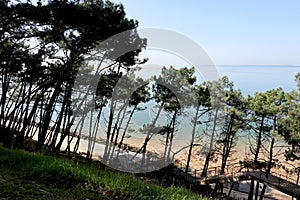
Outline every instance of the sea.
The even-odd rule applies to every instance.
[[[297,85],[295,79],[295,75],[300,72],[300,66],[296,66],[272,65],[271,66],[265,65],[243,65],[237,66],[221,65],[216,67],[219,72],[220,76],[228,76],[230,80],[234,82],[236,88],[240,89],[244,95],[252,95],[256,92],[262,92],[273,89],[277,88],[281,88],[285,90],[285,91],[289,91],[297,89]]]

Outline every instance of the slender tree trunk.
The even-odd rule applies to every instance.
[[[128,106],[126,106],[123,111],[123,112],[120,123],[119,124],[116,131],[116,135],[114,143],[116,145],[118,145],[118,142],[120,130],[122,126],[123,122],[125,118],[126,111]]]
[[[39,102],[41,97],[42,97],[42,95],[38,95],[36,100],[34,102],[33,107],[32,107],[30,112],[28,116],[24,120],[23,126],[20,132],[20,134],[25,136],[25,138],[29,136],[27,134],[25,135],[26,130],[27,127],[31,125],[32,126],[36,126],[31,124],[33,118],[37,111],[38,105]]]
[[[2,74],[2,88],[1,88],[2,90],[0,103],[1,107],[0,118],[0,126],[5,126],[5,119],[4,121],[5,114],[5,110],[6,100],[9,84],[8,78],[8,74],[6,69],[3,69],[4,72],[2,72],[3,76]]]
[[[222,161],[221,166],[220,175],[223,175],[225,171],[226,166],[228,158],[230,155],[233,143],[234,137],[232,130],[232,129],[234,125],[234,120],[233,116],[230,116],[230,120],[229,123],[228,128],[225,134],[226,134],[225,144],[224,144],[223,148],[222,157]]]
[[[273,158],[273,149],[275,141],[275,139],[276,138],[272,137],[270,149],[269,160],[268,167],[266,173],[266,178],[268,178],[270,173],[271,173],[272,164]],[[267,186],[264,184],[259,200],[262,200],[264,198],[264,194]]]
[[[19,117],[19,127],[21,128],[16,129],[17,132],[14,146],[17,148],[23,149],[24,147],[24,139],[25,133],[21,131],[19,131],[25,127],[26,129],[27,127],[25,120],[27,119],[29,110],[30,100],[31,100],[30,97],[26,98],[26,85],[27,84],[23,83],[23,87],[22,101],[21,99],[22,105],[22,111],[20,116]],[[30,83],[29,90],[28,88],[29,92],[30,93],[32,86]],[[23,106],[23,105],[25,105],[24,109]],[[26,106],[25,104],[26,101]]]
[[[122,105],[122,107],[119,111],[116,118],[115,123],[113,130],[111,134],[110,142],[107,156],[109,157],[107,158],[112,158],[114,153],[114,149],[116,148],[112,148],[115,146],[114,141],[118,136],[116,135],[116,131],[119,124],[121,114],[122,114],[123,109],[125,109],[126,105],[125,103],[123,107]]]
[[[106,141],[104,153],[102,161],[102,163],[106,164],[108,160],[109,143],[110,141],[112,125],[113,121],[114,111],[116,104],[115,100],[112,97],[110,105],[110,111],[108,125],[106,136]]]
[[[130,114],[130,115],[128,119],[125,127],[120,141],[118,145],[118,146],[120,149],[123,143],[123,141],[125,137],[127,130],[131,121],[133,115],[137,107],[137,105],[135,105],[133,109]]]
[[[170,130],[173,123],[173,121],[172,119],[169,123],[168,127],[167,132],[165,143],[165,147],[163,157],[165,161],[166,163],[167,161],[167,154],[169,143],[169,139],[171,132],[171,130]],[[172,118],[173,120],[173,117]]]
[[[148,143],[151,139],[154,133],[152,133],[153,129],[155,126],[157,122],[161,112],[163,109],[163,105],[164,107],[165,102],[163,101],[160,106],[155,118],[154,119],[152,122],[151,126],[150,124],[150,128],[151,129],[147,130],[147,134],[143,144],[142,146],[136,153],[132,158],[131,160],[132,160],[140,153],[144,154],[142,156],[142,165],[144,165],[145,159],[145,154],[147,150],[147,145]]]
[[[72,117],[71,106],[71,100],[70,102],[71,96],[71,87],[69,86],[66,93],[63,104],[64,108],[64,116],[62,129],[61,133],[61,137],[59,142],[56,146],[55,149],[55,153],[57,154],[59,153],[63,142],[66,136],[68,137],[68,141],[70,140],[71,132],[71,127],[73,126],[75,119],[75,117]],[[72,133],[72,139],[74,136],[73,135]]]
[[[164,107],[165,102],[162,102],[162,103],[154,120],[151,126],[150,130],[147,131],[147,136],[141,149],[142,149],[141,153],[143,154],[142,157],[142,163],[141,161],[142,166],[145,166],[146,163],[145,163],[147,148],[148,143],[151,139],[154,133],[152,132],[157,122],[161,112],[163,109],[163,105]],[[137,154],[139,152],[138,150]]]
[[[261,121],[259,133],[257,141],[257,146],[254,159],[254,164],[256,164],[259,156],[259,153],[261,148],[261,144],[262,140],[261,142],[263,130],[264,120],[264,115],[261,119]]]
[[[95,110],[94,111],[94,107],[90,112],[90,119],[88,139],[88,144],[86,158],[87,160],[91,160],[94,147],[94,146],[96,142],[96,138],[98,130],[99,125],[100,123],[100,119],[102,112],[103,107],[101,106],[96,118],[96,120],[93,124],[94,116],[93,118],[94,114],[93,114]]]
[[[190,162],[192,154],[192,150],[194,145],[194,140],[196,132],[196,128],[198,123],[197,123],[199,116],[200,104],[197,104],[195,118],[194,116],[193,125],[191,140],[188,153],[187,161],[186,165],[185,172],[188,173],[189,169]]]
[[[93,158],[92,157],[92,156],[94,149],[97,137],[98,129],[100,122],[100,118],[102,113],[103,107],[104,106],[101,106],[98,114],[96,123],[96,127],[93,132],[93,136],[92,143],[90,149],[90,155],[89,159]]]
[[[49,146],[48,147],[48,152],[53,151],[53,153],[54,153],[57,140],[57,139],[60,134],[60,140],[63,137],[61,129],[61,125],[63,121],[65,111],[66,107],[65,109],[66,104],[66,100],[65,98],[61,106],[60,111],[58,115],[57,120],[55,124],[55,129],[54,131],[52,140]]]
[[[254,179],[251,179],[250,186],[249,195],[248,196],[248,200],[252,200],[253,198],[254,184]]]
[[[173,117],[173,120],[171,129],[170,138],[169,147],[167,157],[169,160],[167,161],[172,160],[171,157],[171,153],[173,142],[174,133],[176,120],[178,109],[176,113]]]
[[[118,144],[119,151],[117,152],[116,159],[120,156],[119,155],[124,139],[128,128],[133,115],[137,107],[137,106],[136,104],[130,113],[130,115],[125,126],[123,133],[121,137],[121,139],[119,143]]]
[[[78,128],[80,126],[80,122],[78,122],[76,126],[74,131],[72,132],[72,136],[70,140],[69,136],[67,142],[67,146],[65,150],[65,151],[69,151],[68,152],[69,157],[71,153],[71,144],[74,138],[77,137],[77,138],[79,137]],[[73,116],[72,121],[74,123],[76,118],[77,117]],[[73,153],[77,153],[73,151],[72,153],[75,154]],[[75,144],[76,146],[76,143]]]
[[[78,123],[80,123],[80,127],[78,133],[77,140],[74,146],[73,153],[76,153],[78,151],[81,137],[81,133],[84,125],[85,117],[86,119],[86,114],[83,114],[82,118],[81,119]]]
[[[53,93],[49,101],[45,110],[45,114],[43,118],[43,122],[42,125],[40,133],[39,131],[38,140],[36,146],[36,151],[40,151],[44,143],[47,132],[50,124],[53,112],[54,109],[56,104],[55,103],[59,94],[61,91],[61,82],[57,83]]]
[[[266,117],[262,116],[261,121],[260,127],[257,140],[257,147],[255,152],[254,161],[254,165],[258,164],[257,163],[258,158],[261,147],[261,140],[263,131],[264,119]],[[251,179],[250,189],[249,191],[248,200],[252,200],[253,198],[254,182],[254,181],[255,180]]]
[[[112,152],[110,156],[110,160],[114,159],[114,155],[115,149],[118,144],[119,132],[124,120],[127,107],[127,105],[125,105],[123,109],[123,113],[120,121],[118,124],[115,124],[114,132],[116,132],[115,135],[115,140],[111,142],[111,146],[112,144],[113,146]],[[118,151],[116,156],[115,157],[117,158],[119,151]],[[121,111],[120,112],[121,114]]]
[[[229,118],[230,118],[225,131],[225,133],[224,131],[225,137],[222,150],[222,160],[221,164],[220,175],[223,175],[225,172],[225,170],[228,158],[230,155],[231,150],[233,142],[234,136],[232,131],[234,120],[234,116],[230,115]],[[214,191],[213,193],[217,193],[218,190],[223,190],[223,183],[217,182],[215,186]]]
[[[55,148],[55,153],[57,154],[59,153],[63,142],[67,136],[70,137],[71,133],[71,128],[73,124],[75,119],[73,118],[71,121],[70,117],[72,116],[68,116],[68,121],[66,127],[64,128],[62,134],[61,132],[61,137],[58,143]],[[72,138],[73,136],[75,134],[72,134]],[[70,140],[69,137],[68,140]]]
[[[215,135],[215,131],[217,124],[217,119],[219,108],[216,108],[214,118],[212,133],[210,141],[209,149],[208,150],[208,154],[205,160],[205,162],[201,176],[202,177],[206,177],[208,168],[209,166],[209,162],[211,157],[211,153],[213,146],[213,145],[215,138],[214,139]]]

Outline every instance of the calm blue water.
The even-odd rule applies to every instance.
[[[229,79],[235,83],[236,88],[240,88],[244,95],[253,94],[256,92],[261,92],[272,89],[280,87],[286,91],[290,91],[294,89],[297,89],[295,80],[295,76],[300,70],[300,66],[216,66],[221,76],[227,75]]]

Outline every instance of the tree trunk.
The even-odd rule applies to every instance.
[[[167,131],[167,135],[165,141],[165,145],[163,157],[165,161],[166,163],[168,159],[167,158],[169,143],[170,133],[171,135],[171,130],[170,130],[173,123],[173,121],[172,119],[169,123],[169,125]],[[174,115],[172,118],[173,120]]]
[[[55,146],[57,141],[57,139],[60,134],[60,138],[64,137],[63,136],[61,130],[61,126],[63,119],[65,111],[65,108],[66,100],[64,100],[62,105],[61,106],[61,107],[57,120],[55,124],[55,129],[53,134],[52,141],[51,140],[49,147],[48,145],[48,150],[49,152],[53,151],[53,154],[55,150]]]
[[[117,143],[119,135],[119,131],[122,125],[125,115],[127,107],[127,105],[126,103],[119,112],[116,123],[115,122],[115,126],[113,131],[113,135],[115,135],[115,139],[111,138],[111,144],[109,145],[113,146],[112,149],[110,157],[110,159],[111,161],[114,157],[115,148],[117,145]],[[123,113],[121,119],[120,118],[121,113]],[[117,155],[116,156],[117,158]]]
[[[36,99],[32,108],[28,116],[28,118],[27,116],[24,120],[23,126],[20,132],[22,132],[19,134],[25,135],[26,129],[26,127],[27,129],[30,124],[31,126],[30,122],[31,123],[34,116],[37,111],[38,105],[39,102],[41,97],[42,97],[42,95],[38,95],[37,99]],[[27,133],[25,137],[25,138],[28,137]],[[34,124],[33,126],[35,126]]]
[[[123,133],[121,137],[121,139],[119,143],[118,144],[119,151],[117,152],[116,159],[118,158],[123,142],[128,128],[133,115],[137,107],[137,105],[135,105],[133,109],[130,113],[130,115],[125,126]]]
[[[110,111],[108,125],[106,136],[106,141],[104,153],[102,161],[105,164],[107,164],[108,158],[109,145],[111,134],[112,125],[113,121],[114,111],[116,104],[115,100],[112,97],[110,105]]]
[[[96,141],[97,134],[98,132],[98,128],[100,123],[100,119],[103,108],[103,106],[101,106],[101,107],[98,114],[96,123],[96,127],[93,132],[92,143],[89,150],[90,154],[88,159],[91,159],[92,157],[92,156],[94,149]]]
[[[107,156],[110,160],[113,156],[115,148],[114,149],[115,145],[115,139],[119,138],[117,137],[119,136],[115,134],[118,132],[116,132],[119,125],[120,117],[124,108],[125,109],[126,105],[125,103],[119,111],[116,118],[114,127],[113,128],[112,134],[111,135],[109,147]]]
[[[57,83],[53,93],[49,101],[45,110],[45,114],[42,120],[43,121],[42,125],[41,130],[38,135],[38,140],[36,146],[36,151],[40,151],[44,143],[45,139],[51,120],[53,112],[54,109],[56,104],[55,103],[61,91],[61,82]]]
[[[154,119],[152,122],[151,126],[150,124],[150,128],[151,129],[147,130],[147,134],[143,144],[142,146],[131,159],[132,160],[140,153],[144,154],[142,156],[142,167],[145,163],[144,164],[145,160],[145,155],[147,147],[148,142],[150,141],[154,133],[152,133],[153,129],[155,126],[157,122],[161,112],[165,103],[164,101],[163,101],[160,106],[155,118]]]
[[[275,139],[276,138],[272,137],[270,149],[269,160],[268,167],[266,173],[266,177],[267,179],[271,171],[273,158],[273,149],[275,141]],[[259,200],[262,200],[264,196],[265,191],[267,186],[265,185],[264,185],[261,193],[260,198]]]
[[[4,72],[2,76],[2,91],[0,104],[1,108],[0,117],[0,126],[5,126],[5,119],[4,121],[5,113],[5,108],[6,100],[9,84],[8,78],[8,74],[6,69],[2,69],[4,70]]]
[[[196,108],[196,113],[194,119],[192,132],[192,136],[189,148],[187,160],[185,171],[187,173],[188,173],[190,162],[192,154],[193,144],[194,146],[194,139],[195,137],[197,124],[200,107],[200,104],[198,104]]]
[[[131,112],[126,124],[124,130],[120,141],[118,145],[118,146],[120,149],[123,143],[123,141],[125,137],[127,130],[131,121],[133,115],[137,107],[137,106],[136,104]]]
[[[253,198],[254,182],[254,179],[251,179],[250,187],[249,191],[248,200],[252,200]]]
[[[257,147],[255,153],[254,160],[253,162],[255,166],[257,163],[258,158],[261,146],[261,141],[263,129],[264,122],[264,118],[266,117],[262,116],[261,121],[261,122],[258,135],[257,142]],[[254,181],[252,178],[251,182],[248,198],[248,200],[252,200],[253,198],[254,182]]]
[[[169,147],[167,157],[168,159],[172,160],[171,157],[171,151],[173,143],[174,132],[175,128],[176,118],[178,110],[177,111],[175,115],[174,115],[171,129],[170,138]]]
[[[215,139],[214,140],[216,125],[217,127],[217,119],[219,108],[216,108],[214,118],[212,133],[210,141],[209,149],[208,150],[208,154],[205,160],[205,162],[201,176],[202,177],[206,177],[209,164],[209,163],[211,156],[211,152],[213,147],[213,143]]]

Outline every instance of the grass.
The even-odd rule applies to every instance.
[[[192,193],[186,189],[175,187],[163,188],[153,184],[144,182],[133,176],[127,174],[104,170],[100,170],[96,167],[82,164],[77,164],[71,161],[56,158],[36,153],[31,153],[18,150],[11,150],[0,147],[0,199],[83,199],[130,199],[134,200],[143,199],[167,199],[174,200],[178,199],[182,200],[187,199],[202,199],[199,195]]]

